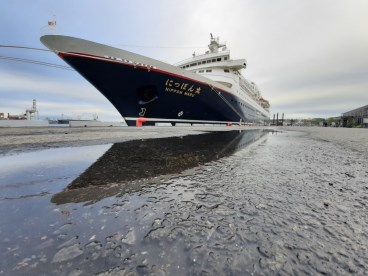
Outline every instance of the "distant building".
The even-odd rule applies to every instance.
[[[346,112],[342,114],[341,121],[343,127],[352,127],[361,126],[368,127],[368,105],[362,107]]]
[[[26,109],[25,113],[21,114],[17,114],[15,115],[8,113],[7,117],[5,117],[5,115],[2,111],[0,114],[0,120],[38,120],[38,112],[36,104],[36,99],[33,99],[33,104],[31,108],[30,109]]]

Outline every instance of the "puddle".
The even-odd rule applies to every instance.
[[[164,191],[175,177],[193,173],[197,167],[218,159],[229,156],[267,134],[266,130],[216,132],[189,136],[136,141],[115,144],[67,148],[50,149],[0,157],[0,225],[1,265],[0,274],[41,274],[45,272],[61,274],[78,273],[79,262],[85,262],[90,258],[95,258],[95,264],[91,270],[83,270],[95,273],[97,269],[111,268],[101,254],[109,257],[112,263],[120,259],[109,251],[122,255],[121,250],[134,244],[139,247],[147,235],[151,237],[157,235],[159,230],[148,234],[140,228],[146,222],[153,220],[156,226],[165,224],[164,218],[154,210],[146,210],[145,205],[160,200],[169,211],[171,203],[179,197],[186,201],[194,198],[194,192],[188,192],[187,188],[191,182],[184,182],[163,196],[146,195],[153,190]],[[135,257],[125,253],[124,258],[126,262]],[[102,245],[104,251],[98,252]]]
[[[0,157],[0,187],[1,193],[0,198],[4,198],[26,196],[33,193],[42,192],[53,193],[60,190],[62,186],[67,184],[75,178],[94,162],[107,150],[112,146],[108,145],[89,146],[74,148],[64,148],[50,149],[8,156],[4,156]]]

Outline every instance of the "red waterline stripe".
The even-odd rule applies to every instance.
[[[58,52],[58,56],[62,58],[69,56],[75,56],[85,58],[90,58],[108,62],[119,64],[132,67],[141,69],[148,70],[148,67],[142,66],[135,64],[126,63],[119,61],[114,60],[107,58],[102,57],[93,55],[76,53],[68,52],[69,53],[62,52]],[[150,67],[149,70],[171,76],[187,80],[198,83],[202,85],[208,86],[211,87],[208,83],[206,83],[190,78],[173,73]],[[227,91],[217,87],[213,86],[214,88],[230,95],[236,97],[235,95]]]

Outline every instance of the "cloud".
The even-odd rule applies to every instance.
[[[26,108],[30,108],[32,104],[32,99],[37,99],[37,104],[41,115],[54,117],[63,114],[91,114],[96,113],[101,118],[112,120],[123,120],[120,115],[110,102],[91,85],[87,82],[81,79],[79,80],[71,81],[62,77],[58,78],[53,78],[36,74],[20,72],[11,72],[0,69],[0,96],[2,99],[0,107],[3,112],[16,113],[22,113]]]
[[[101,97],[95,88],[94,88],[86,82],[65,80],[66,79],[60,78],[54,79],[47,76],[35,75],[29,72],[26,73],[22,72],[11,72],[3,70],[0,71],[1,91],[10,91],[15,92],[22,91],[39,92],[44,93],[50,95],[62,95],[65,97],[76,99],[87,99],[91,101],[97,101],[101,99]]]

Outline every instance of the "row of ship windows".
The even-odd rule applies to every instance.
[[[242,106],[251,111],[255,112],[255,110],[249,107],[241,102],[236,101],[231,99],[231,101],[236,103]]]
[[[183,66],[181,66],[182,69],[195,66],[208,63],[217,62],[222,61],[222,58],[214,58],[216,59],[212,59],[200,61],[197,63],[193,63]],[[225,61],[228,60],[228,57],[223,57],[224,62]]]
[[[204,73],[204,71],[207,72],[212,72],[212,70],[210,69],[206,69],[208,70],[200,70],[196,72],[199,73]],[[231,71],[228,69],[224,69],[224,73],[225,72],[229,73]]]

